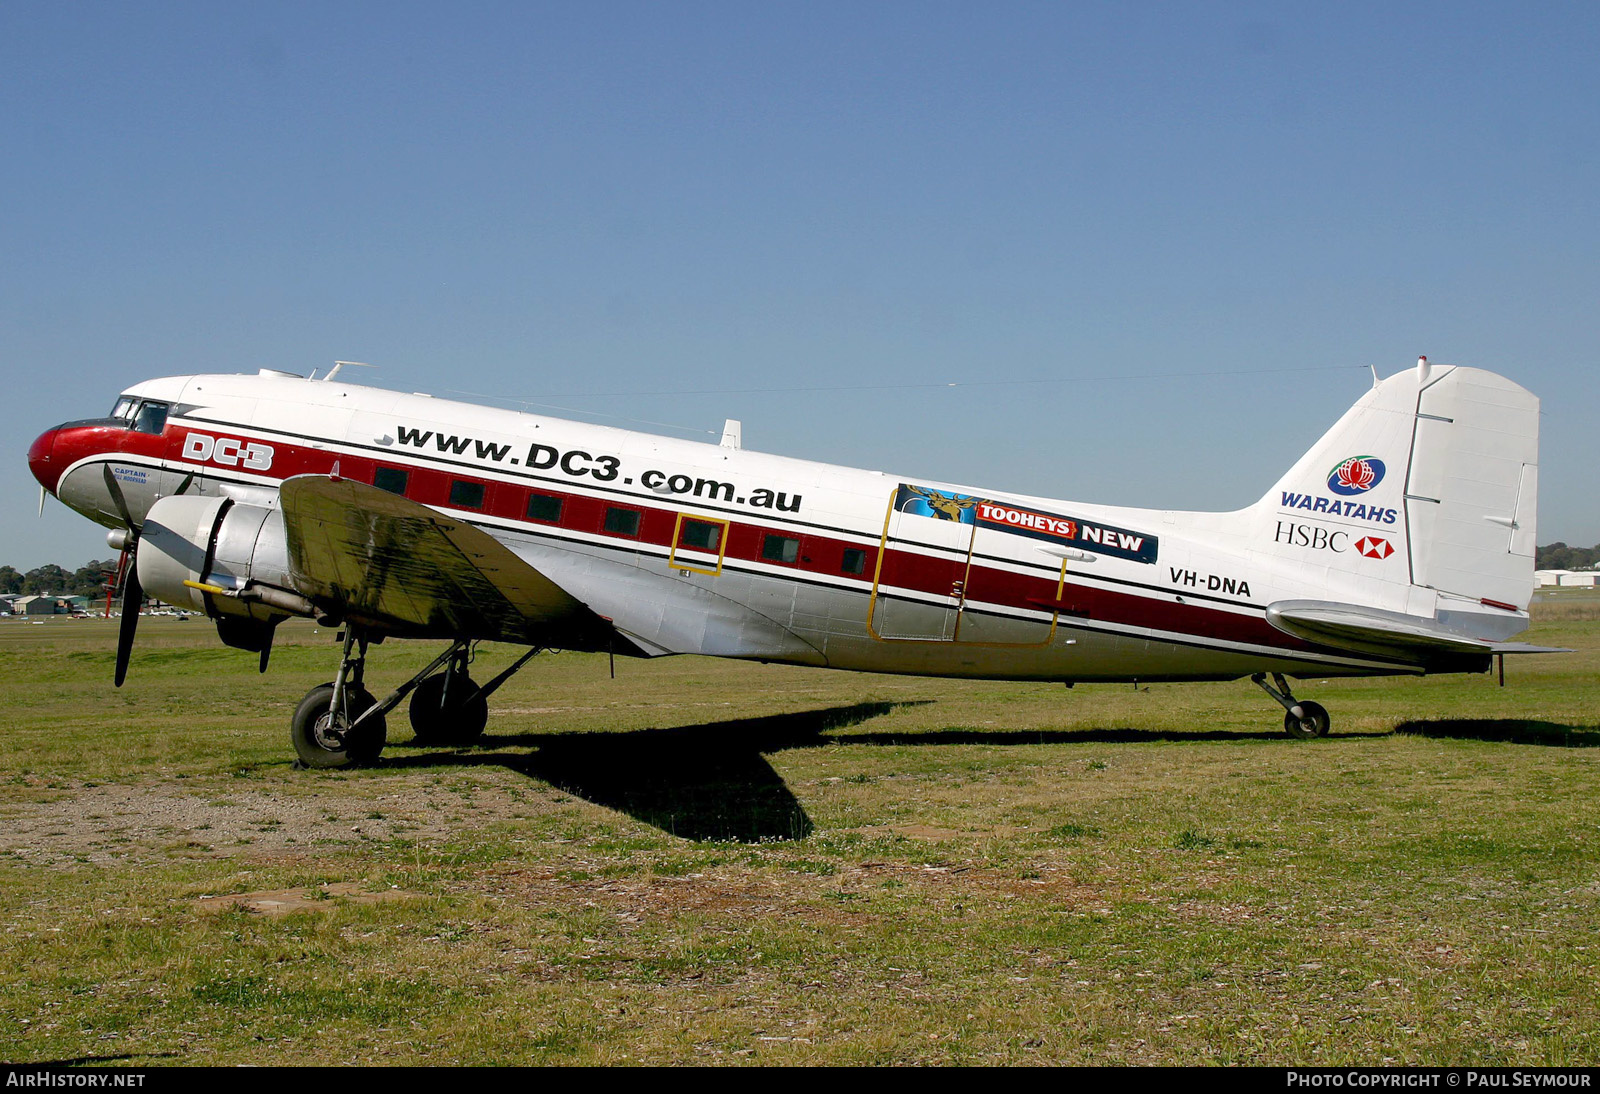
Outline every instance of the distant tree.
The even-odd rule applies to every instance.
[[[18,594],[22,592],[24,581],[24,575],[9,565],[0,566],[0,593],[11,594]]]
[[[53,564],[47,564],[29,571],[24,575],[23,590],[26,594],[36,595],[43,594],[66,595],[66,591],[71,583],[72,575],[60,566]]]
[[[1536,569],[1584,569],[1593,568],[1600,563],[1600,545],[1590,548],[1570,547],[1563,542],[1558,541],[1549,545],[1536,548],[1535,565]]]
[[[109,573],[114,573],[117,564],[115,559],[100,561],[92,561],[73,573],[69,588],[69,595],[80,595],[94,598],[103,596]]]
[[[1564,542],[1558,541],[1554,543],[1536,548],[1535,569],[1563,569],[1568,568],[1567,561],[1570,557],[1571,550]]]

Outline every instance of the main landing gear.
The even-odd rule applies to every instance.
[[[291,719],[291,740],[301,765],[308,768],[333,768],[376,762],[387,741],[386,715],[410,693],[409,719],[418,744],[467,744],[479,738],[488,722],[487,698],[541,650],[535,646],[487,684],[479,686],[468,676],[472,642],[459,638],[431,663],[380,702],[364,687],[363,678],[368,639],[351,628],[343,632],[341,663],[334,681],[310,690]]]
[[[363,685],[364,665],[368,642],[350,629],[343,632],[341,663],[334,681],[312,689],[299,704],[291,720],[291,741],[301,764],[310,768],[334,768],[375,761],[386,743],[386,708],[379,709],[375,699]]]
[[[1285,709],[1284,729],[1287,734],[1298,739],[1310,739],[1325,736],[1330,729],[1330,718],[1325,708],[1313,701],[1295,699],[1283,675],[1273,672],[1272,677],[1276,687],[1267,682],[1265,673],[1256,673],[1251,678],[1253,683],[1259,686]]]
[[[456,643],[448,652],[448,666],[444,672],[429,676],[414,687],[409,707],[409,718],[417,742],[427,744],[439,743],[460,744],[470,743],[481,735],[487,723],[488,713],[485,695],[468,674],[470,651],[464,643]]]

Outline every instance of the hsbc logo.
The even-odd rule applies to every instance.
[[[1278,543],[1313,550],[1342,554],[1352,549],[1363,557],[1382,560],[1391,557],[1396,550],[1391,541],[1382,537],[1366,535],[1352,541],[1352,533],[1339,529],[1332,529],[1297,522],[1279,521],[1274,539]]]
[[[1351,534],[1343,530],[1332,530],[1314,525],[1278,521],[1275,542],[1316,550],[1343,553],[1347,548]]]

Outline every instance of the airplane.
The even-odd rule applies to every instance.
[[[409,693],[411,726],[419,742],[468,743],[485,730],[488,697],[544,648],[646,657],[692,654],[896,674],[1063,682],[1252,680],[1284,709],[1284,731],[1298,739],[1329,732],[1327,709],[1294,695],[1286,678],[1488,672],[1495,654],[1546,652],[1509,639],[1528,628],[1536,525],[1538,398],[1511,381],[1478,368],[1432,365],[1426,359],[1374,384],[1253,506],[1223,513],[1153,510],[1035,497],[744,450],[735,421],[713,445],[352,384],[266,369],[255,375],[204,374],[147,380],[121,393],[109,417],[67,423],[42,433],[27,456],[42,489],[102,526],[124,559],[114,683],[123,685],[146,596],[209,616],[225,645],[256,653],[265,673],[276,626],[294,616],[341,628],[336,677],[305,695],[291,718],[291,740],[300,764],[322,769],[376,761],[387,741],[387,716]],[[445,642],[439,657],[380,701],[364,686],[368,648],[391,637]],[[480,686],[467,671],[472,649],[484,639],[529,647],[508,669]]]

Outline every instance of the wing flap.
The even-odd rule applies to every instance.
[[[661,574],[587,554],[531,543],[518,546],[519,555],[540,572],[552,575],[646,655],[689,654],[755,659],[770,658],[795,663],[827,665],[825,654],[781,622],[737,600],[703,587],[696,579]]]
[[[302,592],[316,600],[338,604],[347,617],[409,636],[462,636],[522,642],[548,641],[555,632],[582,633],[605,626],[580,602],[481,529],[365,483],[306,474],[285,480],[280,493],[293,578]]]

